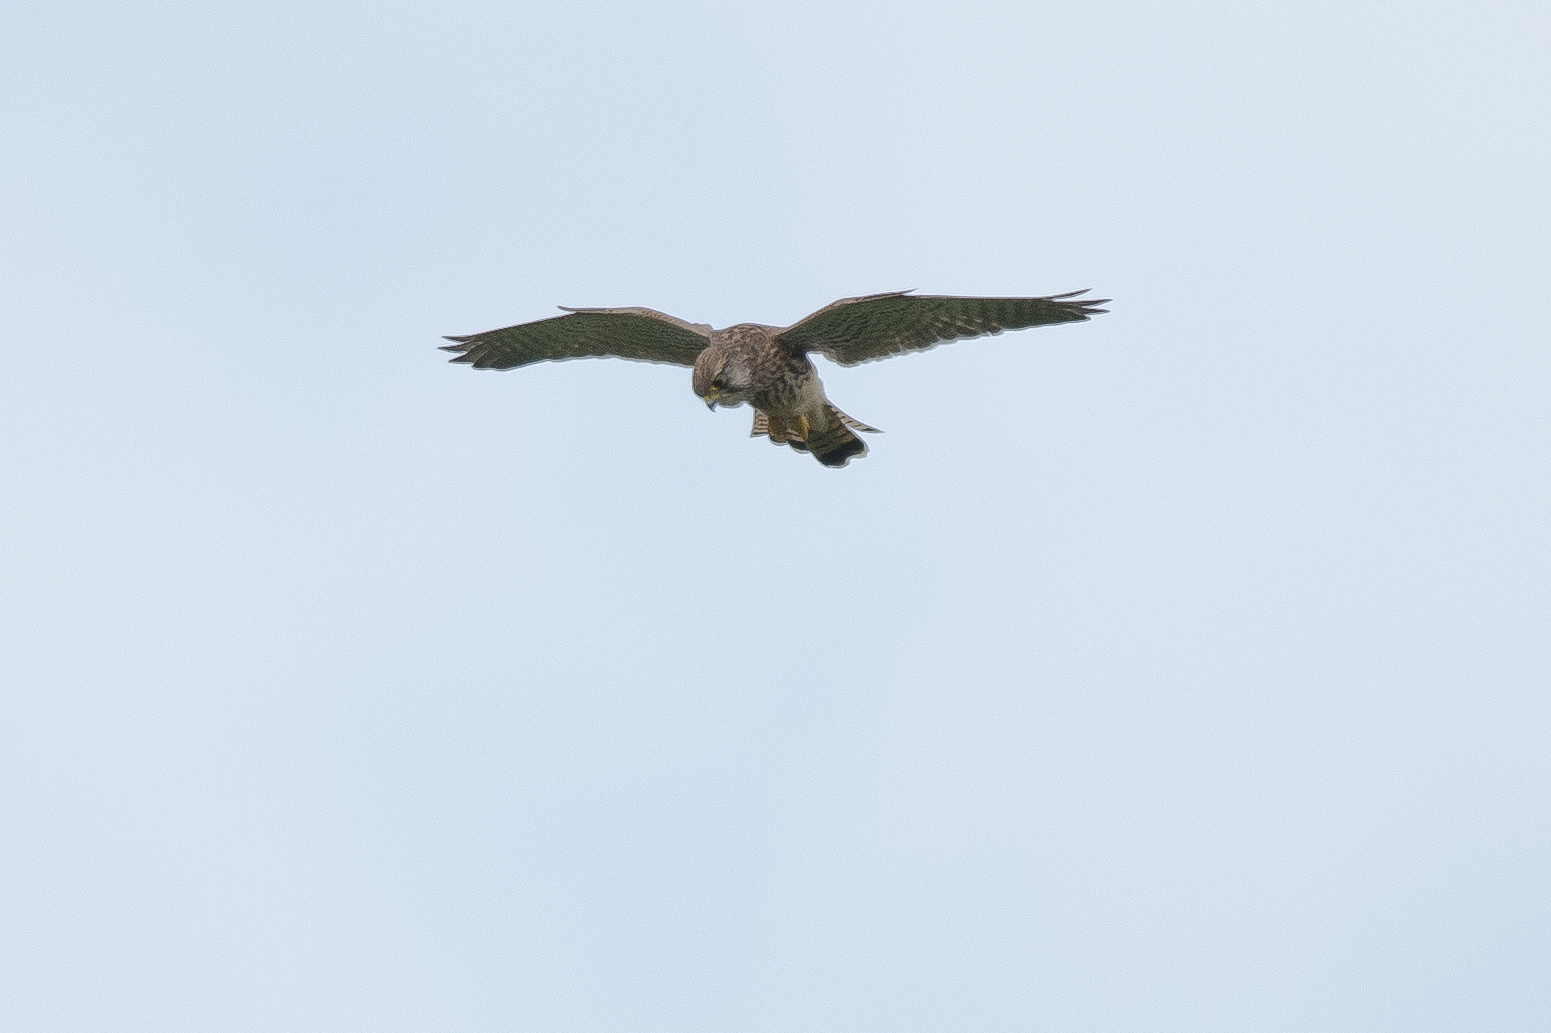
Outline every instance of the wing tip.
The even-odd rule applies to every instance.
[[[1043,300],[1057,302],[1076,315],[1078,320],[1085,320],[1094,315],[1108,313],[1108,309],[1096,307],[1111,303],[1112,299],[1104,298],[1084,298],[1080,300],[1072,300],[1090,292],[1091,287],[1048,296]]]
[[[475,340],[480,334],[461,336],[444,336],[443,339],[454,343],[438,346],[439,350],[454,353],[453,357],[446,361],[452,363],[473,364],[477,363],[477,356],[473,353]]]

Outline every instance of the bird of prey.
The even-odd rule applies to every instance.
[[[568,314],[466,336],[447,337],[454,361],[482,369],[510,369],[541,361],[605,356],[692,367],[694,391],[711,409],[751,404],[755,411],[751,434],[814,456],[823,466],[842,467],[868,450],[856,432],[877,432],[829,403],[809,355],[816,352],[844,367],[932,347],[939,343],[1047,324],[1082,321],[1102,312],[1107,299],[1080,299],[1086,290],[1033,298],[991,298],[917,295],[907,290],[839,300],[784,328],[744,323],[717,330],[646,308],[561,308]]]

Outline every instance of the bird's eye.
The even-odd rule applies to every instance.
[[[720,390],[726,387],[726,383],[724,379],[719,376],[712,381],[712,387],[718,390]]]

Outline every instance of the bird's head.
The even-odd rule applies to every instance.
[[[748,401],[752,385],[752,370],[745,356],[737,349],[729,349],[725,343],[713,337],[712,343],[703,350],[698,357],[693,370],[693,391],[714,410],[717,406],[734,407]]]

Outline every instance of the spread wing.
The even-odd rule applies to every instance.
[[[905,291],[838,300],[782,331],[777,339],[803,352],[816,351],[844,367],[930,347],[942,342],[1054,323],[1086,320],[1092,315],[1108,311],[1097,307],[1109,299],[1071,300],[1088,292],[1084,290],[1036,298],[988,298],[914,295]]]
[[[711,327],[701,324],[693,324],[648,308],[565,309],[568,314],[467,336],[446,337],[453,342],[442,350],[458,353],[450,362],[470,364],[476,368],[510,369],[545,360],[555,361],[585,357],[613,357],[691,367],[710,339]]]

